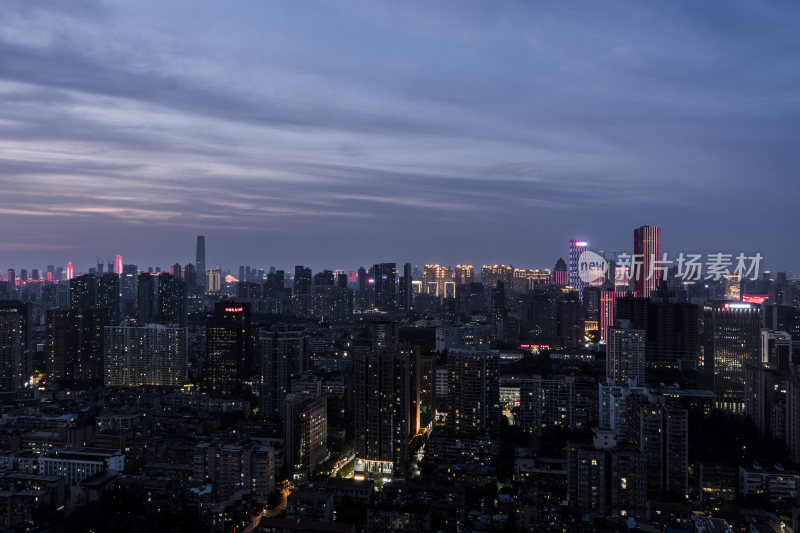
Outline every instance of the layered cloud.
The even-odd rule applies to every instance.
[[[351,266],[378,260],[507,262],[548,267],[563,252],[565,240],[580,233],[607,249],[628,249],[633,226],[660,223],[668,249],[758,249],[779,269],[798,264],[800,254],[763,226],[791,226],[797,197],[800,36],[795,32],[800,14],[791,2],[671,3],[560,4],[456,2],[379,5],[371,2],[154,2],[43,2],[5,1],[0,30],[0,223],[14,229],[0,246],[5,263],[67,259],[88,265],[96,256],[121,252],[134,263],[161,264],[190,260],[194,234],[209,236],[209,262]]]

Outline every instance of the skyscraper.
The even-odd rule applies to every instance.
[[[296,393],[287,394],[285,402],[284,431],[284,448],[286,455],[286,462],[294,480],[304,480],[314,473],[315,467],[325,460],[327,452],[327,410],[325,397],[317,397]]]
[[[26,359],[24,322],[23,317],[15,313],[0,313],[0,391],[13,391],[22,386],[26,376]]]
[[[119,277],[122,273],[123,267],[123,262],[121,254],[117,254],[115,260],[115,271],[114,271]]]
[[[162,324],[184,326],[186,323],[186,289],[185,282],[181,279],[168,274],[161,274],[158,278],[158,322]]]
[[[113,273],[106,273],[99,276],[97,284],[97,303],[98,307],[106,308],[110,310],[112,323],[118,324],[120,320],[120,276]]]
[[[750,363],[758,365],[761,361],[760,344],[760,330],[761,320],[760,305],[738,302],[708,301],[704,309],[704,371],[707,382],[713,384],[713,389],[716,394],[717,407],[734,413],[742,413],[745,399],[745,364]]]
[[[373,270],[375,281],[374,285],[375,303],[375,307],[383,311],[394,311],[397,307],[397,286],[396,263],[383,263],[373,265]]]
[[[579,273],[579,262],[581,254],[583,253],[588,245],[587,241],[572,239],[569,243],[569,261],[568,282],[570,286],[577,290],[580,296],[582,297],[582,292],[586,282],[581,279]]]
[[[242,382],[255,374],[254,353],[254,340],[251,333],[250,314],[250,304],[224,301],[215,304],[215,312],[207,314],[206,341],[206,356],[208,365],[205,385],[209,392],[220,395],[231,395],[240,390]]]
[[[203,285],[203,290],[207,290],[206,280],[205,282],[206,264],[205,237],[202,235],[198,235],[196,242],[196,252],[195,269],[198,274],[198,279]]]
[[[409,459],[409,442],[416,432],[417,423],[413,409],[415,402],[419,402],[419,392],[412,384],[412,369],[418,351],[396,345],[373,352],[357,352],[354,360],[355,382],[355,478],[391,478],[405,475]]]
[[[661,242],[660,227],[643,226],[634,230],[634,261],[641,261],[641,270],[637,273],[635,267],[631,274],[634,275],[634,292],[635,296],[646,298],[650,297],[651,293],[657,289],[661,276],[660,272],[654,269],[656,262],[661,261]]]
[[[138,293],[137,304],[137,323],[141,326],[155,321],[156,317],[155,286],[155,276],[149,273],[144,272],[138,275],[137,288]]]
[[[563,258],[559,258],[554,267],[552,278],[552,284],[560,286],[566,286],[569,281],[567,267],[566,263]]]
[[[134,387],[142,385],[177,386],[184,384],[187,377],[187,333],[185,328],[176,328],[152,324],[143,327],[108,326],[105,331],[104,360],[104,386]]]
[[[302,265],[295,265],[294,288],[294,294],[299,295],[305,295],[310,294],[311,290],[312,276],[312,272],[310,268],[307,268]]]
[[[501,410],[499,400],[499,354],[457,349],[449,352],[447,365],[448,373],[448,402],[449,408],[447,420],[448,428],[457,433],[472,434],[495,434],[499,429]]]
[[[12,390],[22,385],[31,371],[32,315],[32,305],[15,300],[0,300],[0,364],[2,368],[0,375],[3,390]]]
[[[645,356],[646,334],[644,329],[634,329],[629,320],[618,320],[618,325],[608,329],[608,341],[606,347],[607,371],[607,378],[616,380],[616,382],[623,385],[634,379],[639,384],[645,383]]]
[[[413,306],[412,273],[410,263],[405,263],[403,269],[403,275],[400,279],[398,294],[398,303],[401,308],[407,311],[411,310]]]
[[[258,348],[260,379],[260,414],[265,418],[278,418],[284,415],[285,398],[290,390],[291,379],[303,373],[306,369],[309,352],[309,337],[304,332],[286,331],[272,331],[262,330],[259,335]]]

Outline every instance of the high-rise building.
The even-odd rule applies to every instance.
[[[508,314],[507,315],[505,296],[505,285],[503,281],[498,280],[495,285],[490,290],[490,295],[491,309],[490,318],[492,329],[492,338],[502,342],[506,342],[506,330]]]
[[[396,263],[382,263],[373,265],[374,280],[375,279],[374,285],[375,305],[376,308],[383,311],[394,311],[397,307],[397,288]]]
[[[118,277],[122,274],[123,266],[123,262],[121,254],[117,254],[115,260],[115,268],[114,273],[116,273]]]
[[[120,282],[122,305],[125,316],[130,317],[135,316],[136,304],[138,296],[138,290],[137,286],[138,276],[138,265],[126,264],[123,267],[123,271]]]
[[[48,377],[50,381],[61,383],[102,383],[105,327],[110,325],[110,310],[93,307],[84,309],[54,310],[47,311],[47,347]]]
[[[786,407],[785,430],[785,444],[788,452],[791,458],[795,463],[800,462],[800,365],[791,365],[789,371],[786,381],[786,394],[785,403]]]
[[[580,276],[580,267],[579,262],[581,254],[586,250],[588,244],[585,240],[572,239],[569,243],[569,250],[568,254],[569,262],[568,281],[569,285],[575,289],[581,294],[586,283]]]
[[[618,325],[608,329],[608,341],[606,347],[607,371],[607,378],[623,384],[633,380],[639,383],[645,383],[645,357],[646,331],[642,329],[634,329],[629,320],[617,320]]]
[[[260,413],[265,418],[278,418],[284,416],[285,411],[284,407],[285,397],[289,393],[291,380],[300,375],[307,369],[308,363],[310,337],[303,331],[274,331],[262,330],[259,334],[258,348],[260,379]]]
[[[449,408],[447,420],[448,428],[458,433],[473,434],[495,434],[499,429],[501,411],[499,396],[499,355],[495,353],[481,352],[473,350],[456,349],[448,352],[448,404]]]
[[[149,273],[144,272],[138,275],[137,289],[138,293],[137,318],[137,324],[143,325],[155,322],[156,318],[155,281],[155,276]]]
[[[24,321],[23,316],[17,313],[9,313],[0,311],[0,391],[14,391],[23,385],[27,377],[27,365]]]
[[[326,459],[327,451],[327,409],[325,397],[318,397],[297,393],[291,393],[286,396],[285,403],[284,430],[284,440],[285,460],[295,481],[308,479],[314,472],[316,467]]]
[[[717,396],[717,408],[736,413],[742,413],[745,401],[745,367],[746,363],[759,364],[761,359],[760,348],[760,330],[761,320],[760,305],[738,302],[708,301],[704,309],[704,373],[708,383],[713,383],[713,389]]]
[[[13,269],[8,269],[7,274],[8,297],[11,298],[15,297],[16,293],[16,285],[17,283],[16,278],[16,274],[15,269],[11,268]]]
[[[207,292],[211,294],[218,294],[222,289],[222,272],[220,267],[217,267],[206,270],[206,282]]]
[[[196,248],[195,269],[198,274],[202,273],[202,276],[199,276],[199,281],[203,282],[202,290],[207,290],[205,275],[206,271],[206,259],[205,238],[202,234],[196,237]]]
[[[111,314],[111,319],[114,324],[118,324],[120,320],[120,276],[113,273],[106,273],[99,276],[97,283],[97,306],[109,309]]]
[[[259,446],[251,443],[243,445],[203,441],[195,446],[192,461],[192,479],[213,484],[215,495],[224,502],[236,494],[249,494],[251,499],[259,505],[264,506],[275,489],[275,474],[274,449],[269,446]]]
[[[158,322],[162,324],[184,326],[186,323],[186,286],[184,281],[178,277],[168,274],[161,273],[158,277]]]
[[[410,263],[405,263],[403,269],[403,275],[400,279],[398,294],[398,301],[399,307],[407,311],[411,310],[413,307],[413,294],[412,283],[413,281],[411,265]]]
[[[240,390],[243,381],[253,376],[256,372],[254,357],[254,339],[251,331],[250,312],[250,304],[225,301],[216,302],[214,312],[207,315],[206,328],[206,357],[208,366],[205,382],[206,389],[213,394],[230,395]]]
[[[32,331],[33,327],[32,316],[33,305],[16,300],[0,300],[0,321],[5,321],[3,332],[0,336],[0,349],[3,368],[0,378],[4,380],[4,387],[20,387],[31,373],[32,343]],[[15,385],[19,376],[19,385]],[[16,359],[19,354],[20,360]]]
[[[662,260],[661,251],[661,238],[660,227],[644,226],[634,229],[634,262],[641,262],[641,272],[633,272],[634,278],[634,294],[639,297],[648,298],[657,288],[662,276],[661,272],[655,268],[658,262]]]
[[[134,387],[144,385],[169,386],[179,386],[185,383],[187,376],[187,332],[185,328],[152,324],[140,327],[111,326],[105,328],[104,362],[104,386]]]
[[[307,268],[302,265],[295,265],[294,288],[294,294],[299,295],[305,295],[310,294],[312,281],[312,272],[310,268]]]
[[[590,412],[596,408],[593,391],[595,387],[593,380],[585,380],[571,376],[555,376],[548,378],[537,375],[523,378],[520,384],[520,409],[519,426],[527,432],[539,434],[548,429],[587,429],[592,416]]]
[[[552,275],[552,284],[560,286],[566,286],[569,282],[568,272],[566,263],[563,258],[559,258],[554,267]]]
[[[69,281],[70,295],[70,308],[74,310],[81,310],[97,305],[97,277],[90,274],[86,274],[75,277]]]
[[[445,267],[438,265],[425,265],[423,272],[423,293],[432,296],[444,297],[445,291],[445,282],[453,282],[453,269],[449,267]],[[487,281],[481,280],[485,283]]]
[[[404,476],[408,467],[410,439],[415,435],[418,424],[413,408],[419,404],[419,391],[414,389],[412,382],[412,368],[419,351],[399,346],[392,346],[373,352],[359,352],[355,354],[354,364],[355,380],[355,462],[354,475],[358,478],[388,478]]]
[[[69,261],[66,268],[66,280],[70,280],[74,277],[74,273],[73,266],[71,261]]]
[[[770,364],[780,371],[786,373],[789,371],[789,367],[792,362],[792,336],[788,333],[784,331],[775,331],[766,329],[762,329],[760,334],[761,342],[761,362]]]

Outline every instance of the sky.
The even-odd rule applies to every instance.
[[[203,1],[0,0],[0,228],[0,268],[35,268],[72,261],[79,272],[120,252],[126,263],[163,266],[194,261],[195,235],[206,235],[207,264],[350,269],[379,262],[502,264],[548,268],[567,253],[568,239],[580,237],[596,249],[631,251],[635,226],[661,225],[664,251],[761,253],[772,270],[800,271],[800,248],[796,242],[800,177],[800,4],[787,0],[561,2],[505,1]]]

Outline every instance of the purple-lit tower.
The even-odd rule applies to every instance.
[[[588,244],[585,240],[571,239],[569,246],[569,264],[568,281],[570,286],[577,290],[581,298],[586,282],[581,279],[579,275],[579,261],[581,253],[585,250]]]

